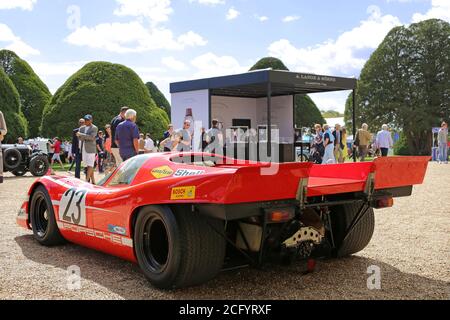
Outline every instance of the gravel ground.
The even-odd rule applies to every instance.
[[[273,266],[264,270],[245,269],[221,273],[217,278],[203,286],[173,291],[161,291],[154,288],[146,281],[137,266],[113,257],[71,244],[55,248],[45,248],[35,242],[30,232],[23,230],[15,224],[15,216],[30,184],[35,180],[31,177],[16,178],[6,174],[6,181],[0,187],[0,299],[294,299],[450,299],[450,166],[432,163],[429,168],[425,184],[415,187],[413,196],[396,200],[395,207],[376,211],[376,229],[372,241],[365,250],[351,257],[339,260],[319,261],[315,273],[302,276],[305,266],[302,262],[289,267]],[[66,283],[66,269],[72,265],[81,267],[82,289],[69,292]],[[367,290],[368,266],[377,265],[381,270],[381,290]]]

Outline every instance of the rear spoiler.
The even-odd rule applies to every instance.
[[[412,157],[388,157],[378,158],[373,162],[372,171],[375,175],[374,177],[376,190],[383,189],[417,185],[422,184],[424,180],[429,161],[432,159],[428,156],[414,156]]]
[[[378,158],[371,162],[352,163],[329,165],[314,165],[310,163],[289,163],[268,165],[262,164],[240,168],[234,173],[225,193],[225,203],[269,201],[296,199],[302,202],[308,197],[356,192],[369,193],[379,190],[392,189],[411,186],[423,183],[430,157],[388,157],[386,158]]]

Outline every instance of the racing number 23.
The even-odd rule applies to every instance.
[[[66,191],[63,195],[60,204],[59,212],[60,220],[77,225],[86,226],[86,199],[87,191],[82,189],[72,188]]]

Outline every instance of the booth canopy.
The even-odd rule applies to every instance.
[[[357,80],[353,78],[346,78],[293,72],[265,69],[241,74],[217,77],[172,83],[170,86],[170,92],[175,93],[209,89],[212,96],[226,96],[237,97],[260,98],[267,97],[270,85],[271,96],[280,96],[337,91],[352,90],[356,89]]]

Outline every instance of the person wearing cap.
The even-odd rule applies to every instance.
[[[80,127],[84,126],[85,122],[84,118],[80,118],[78,124],[78,128],[74,129],[72,135],[72,149],[71,151],[74,158],[74,160],[71,165],[69,169],[69,173],[71,171],[74,165],[75,165],[75,177],[79,179],[81,178],[81,167],[82,155],[79,144],[79,140],[77,134],[79,131]]]
[[[119,124],[125,121],[125,114],[129,108],[129,107],[125,106],[120,109],[120,113],[116,117],[115,116],[111,122],[111,135],[112,139],[111,144],[111,152],[115,160],[117,166],[119,166],[123,161],[123,160],[120,155],[120,151],[118,145],[116,144],[115,137],[116,130]]]
[[[84,118],[85,122],[84,126],[80,127],[79,131],[77,135],[80,141],[80,148],[82,155],[82,160],[87,169],[86,176],[87,183],[88,182],[95,184],[94,169],[96,154],[96,141],[98,133],[98,129],[93,123],[93,119],[92,115],[86,115]]]
[[[7,134],[7,128],[5,119],[3,114],[0,110],[0,183],[3,183],[3,161],[1,145],[5,135]]]

